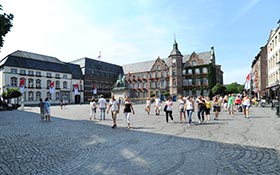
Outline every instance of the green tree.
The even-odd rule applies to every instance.
[[[244,86],[237,83],[238,82],[234,82],[226,86],[226,90],[227,94],[232,93],[236,93],[234,94],[238,93],[241,93],[243,91],[244,87]]]
[[[211,91],[213,94],[214,95],[219,95],[217,94],[224,95],[226,92],[226,87],[220,83],[217,83],[211,90]]]
[[[17,98],[21,96],[22,95],[18,88],[8,88],[7,91],[2,93],[3,98],[8,99]]]
[[[14,16],[12,15],[14,14],[10,14],[2,13],[2,5],[0,5],[0,51],[3,46],[4,42],[4,38],[5,36],[10,30],[13,25],[12,22]]]

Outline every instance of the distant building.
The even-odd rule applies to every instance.
[[[87,58],[85,58],[87,57],[72,61],[72,63],[79,64],[84,78],[84,97],[85,101],[90,101],[91,98],[103,94],[105,98],[110,98],[112,89],[115,85],[116,81],[118,78],[119,74],[123,74],[123,70],[121,66],[105,62],[98,60]]]
[[[170,54],[168,58],[162,59],[158,57],[156,60],[123,65],[124,72],[126,76],[126,80],[130,87],[132,92],[130,93],[133,98],[145,98],[154,95],[160,96],[163,99],[165,95],[176,96],[180,94],[186,96],[190,95],[193,96],[204,95],[208,96],[212,87],[219,83],[223,84],[223,72],[220,65],[216,65],[215,58],[214,47],[212,47],[210,51],[206,52],[198,53],[193,52],[191,55],[182,55],[178,48],[176,40],[173,45],[173,49]]]
[[[275,98],[276,95],[277,97],[279,93],[280,77],[279,63],[280,59],[280,23],[278,23],[278,25],[276,29],[271,30],[268,40],[267,45],[267,77],[267,93],[270,98]]]
[[[266,92],[267,78],[267,46],[266,46],[259,48],[261,49],[253,61],[252,64],[251,69],[252,67],[252,91],[255,96],[259,99],[263,98],[267,96]]]
[[[51,103],[58,103],[62,100],[67,103],[79,103],[83,102],[83,79],[81,71],[79,66],[71,63],[65,63],[54,57],[32,53],[18,50],[10,54],[0,61],[0,95],[8,88],[19,88],[20,79],[24,79],[25,86],[25,90],[23,94],[19,100],[23,99],[25,104],[30,105],[34,104],[38,104],[39,99],[42,98],[43,99],[47,97],[51,100]],[[53,94],[51,94],[49,89],[52,82],[54,82],[54,86],[55,90]],[[74,91],[74,87],[78,87],[76,91]]]

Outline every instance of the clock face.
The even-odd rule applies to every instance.
[[[176,59],[172,59],[172,62],[175,63],[176,63]]]

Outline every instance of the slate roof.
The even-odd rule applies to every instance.
[[[155,60],[151,60],[153,61],[148,61],[136,63],[129,64],[123,65],[123,69],[125,74],[132,73],[134,73],[147,72],[151,70],[153,65],[155,62]],[[204,60],[204,64],[209,64],[211,61],[211,52],[209,51],[207,52],[196,53],[199,57],[199,58]],[[184,55],[183,58],[182,62],[185,63],[190,59],[191,55],[192,54],[187,54],[189,55]],[[168,65],[168,58],[163,58],[162,60],[166,62]]]
[[[70,63],[65,63],[54,57],[47,56],[18,50],[10,54],[0,61],[0,67],[6,66],[22,68],[37,70],[65,73],[72,74],[73,79],[78,79],[82,78],[79,65],[75,65]]]

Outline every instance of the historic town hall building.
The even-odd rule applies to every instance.
[[[160,96],[163,100],[166,95],[170,95],[174,96],[181,95],[187,96],[188,95],[193,96],[204,95],[208,96],[212,88],[218,83],[223,84],[223,73],[220,65],[216,65],[214,47],[212,47],[210,51],[206,52],[198,53],[193,52],[192,54],[188,55],[182,55],[178,48],[178,45],[176,41],[174,41],[173,48],[168,58],[163,58],[165,59],[158,58],[154,61],[149,61],[131,64],[124,65],[123,67],[126,79],[131,89],[131,93],[130,93],[133,98],[144,98],[149,97],[155,95]]]

